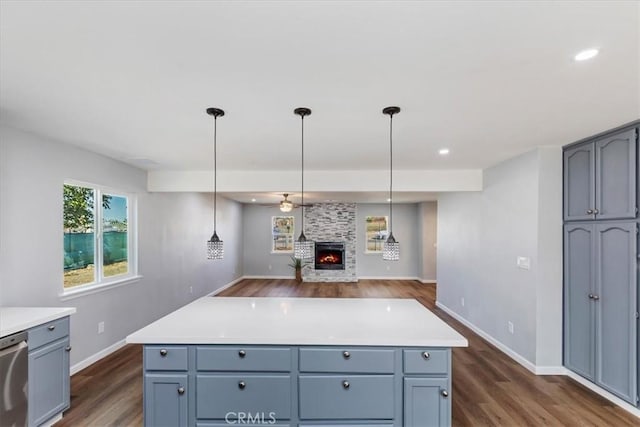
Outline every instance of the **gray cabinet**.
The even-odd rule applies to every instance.
[[[28,398],[29,426],[35,426],[40,425],[48,421],[68,408],[70,404],[70,369],[69,352],[71,348],[69,344],[69,318],[65,317],[28,330],[28,344],[29,348],[28,363]]]
[[[636,217],[636,169],[637,129],[632,128],[571,147],[564,152],[564,221],[603,219],[630,219]]]
[[[188,421],[187,398],[186,389],[188,378],[186,374],[157,373],[146,373],[144,379],[144,392],[145,400],[144,409],[145,425],[156,427],[179,427],[188,425]],[[149,404],[152,400],[155,404]]]
[[[637,222],[586,222],[565,224],[564,249],[565,299],[565,366],[628,402],[637,403],[637,288]]]
[[[409,377],[404,379],[404,426],[409,427],[440,427],[450,425],[450,410],[448,384],[447,378],[411,378]]]

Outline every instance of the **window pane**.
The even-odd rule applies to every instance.
[[[64,287],[67,288],[90,283],[95,281],[94,255],[95,249],[94,231],[95,227],[94,210],[95,193],[94,189],[69,185],[63,185],[63,205],[64,259],[63,263],[64,271]]]
[[[102,198],[103,220],[103,276],[108,277],[128,273],[128,242],[127,197],[104,194]]]

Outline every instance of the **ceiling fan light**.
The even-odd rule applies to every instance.
[[[283,212],[291,212],[293,208],[293,204],[291,201],[287,200],[284,200],[280,202],[280,210]]]

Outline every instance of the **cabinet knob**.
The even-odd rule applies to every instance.
[[[238,352],[238,356],[241,358],[244,358],[246,356],[246,352],[245,350],[241,350]]]
[[[590,215],[594,213],[595,212],[591,209],[589,209],[585,212],[589,215]]]
[[[55,325],[49,325],[48,328],[49,331],[53,331],[55,329]]]
[[[597,215],[598,213],[599,215],[599,210],[598,209],[594,209],[593,212],[593,213]]]
[[[168,353],[169,352],[165,349],[161,349],[160,352],[159,352],[162,357],[165,357]]]
[[[594,295],[590,293],[589,295],[588,293],[588,298],[591,299],[595,298],[594,297]]]
[[[70,352],[72,348],[71,346],[67,346],[65,349],[66,352]]]
[[[448,398],[449,393],[445,390],[442,390],[441,395],[446,398],[447,396]]]
[[[181,387],[178,388],[177,391],[179,395],[183,395],[185,392],[185,388],[181,386]]]
[[[350,352],[348,351],[344,351],[343,354],[344,359],[349,359],[351,356]]]
[[[426,360],[428,360],[430,357],[430,353],[426,351],[422,353],[422,357]]]
[[[246,388],[246,384],[245,381],[240,381],[238,384],[239,389],[244,390]]]
[[[342,382],[342,385],[344,389],[349,389],[350,387],[350,383],[346,380]]]
[[[593,295],[593,299],[597,301],[598,300],[601,298],[597,295]]]

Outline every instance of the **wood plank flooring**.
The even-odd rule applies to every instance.
[[[299,285],[292,280],[252,279],[243,281],[220,293],[218,297],[244,296],[257,297],[275,296],[284,297],[349,297],[372,298],[415,298],[467,338],[469,342],[469,348],[454,348],[453,353],[453,389],[452,422],[454,426],[640,426],[640,420],[567,377],[561,376],[535,376],[517,363],[441,310],[435,307],[435,285],[428,285],[413,281],[362,280],[357,283],[306,283]],[[142,346],[129,345],[74,375],[71,382],[71,407],[57,426],[142,426]]]

